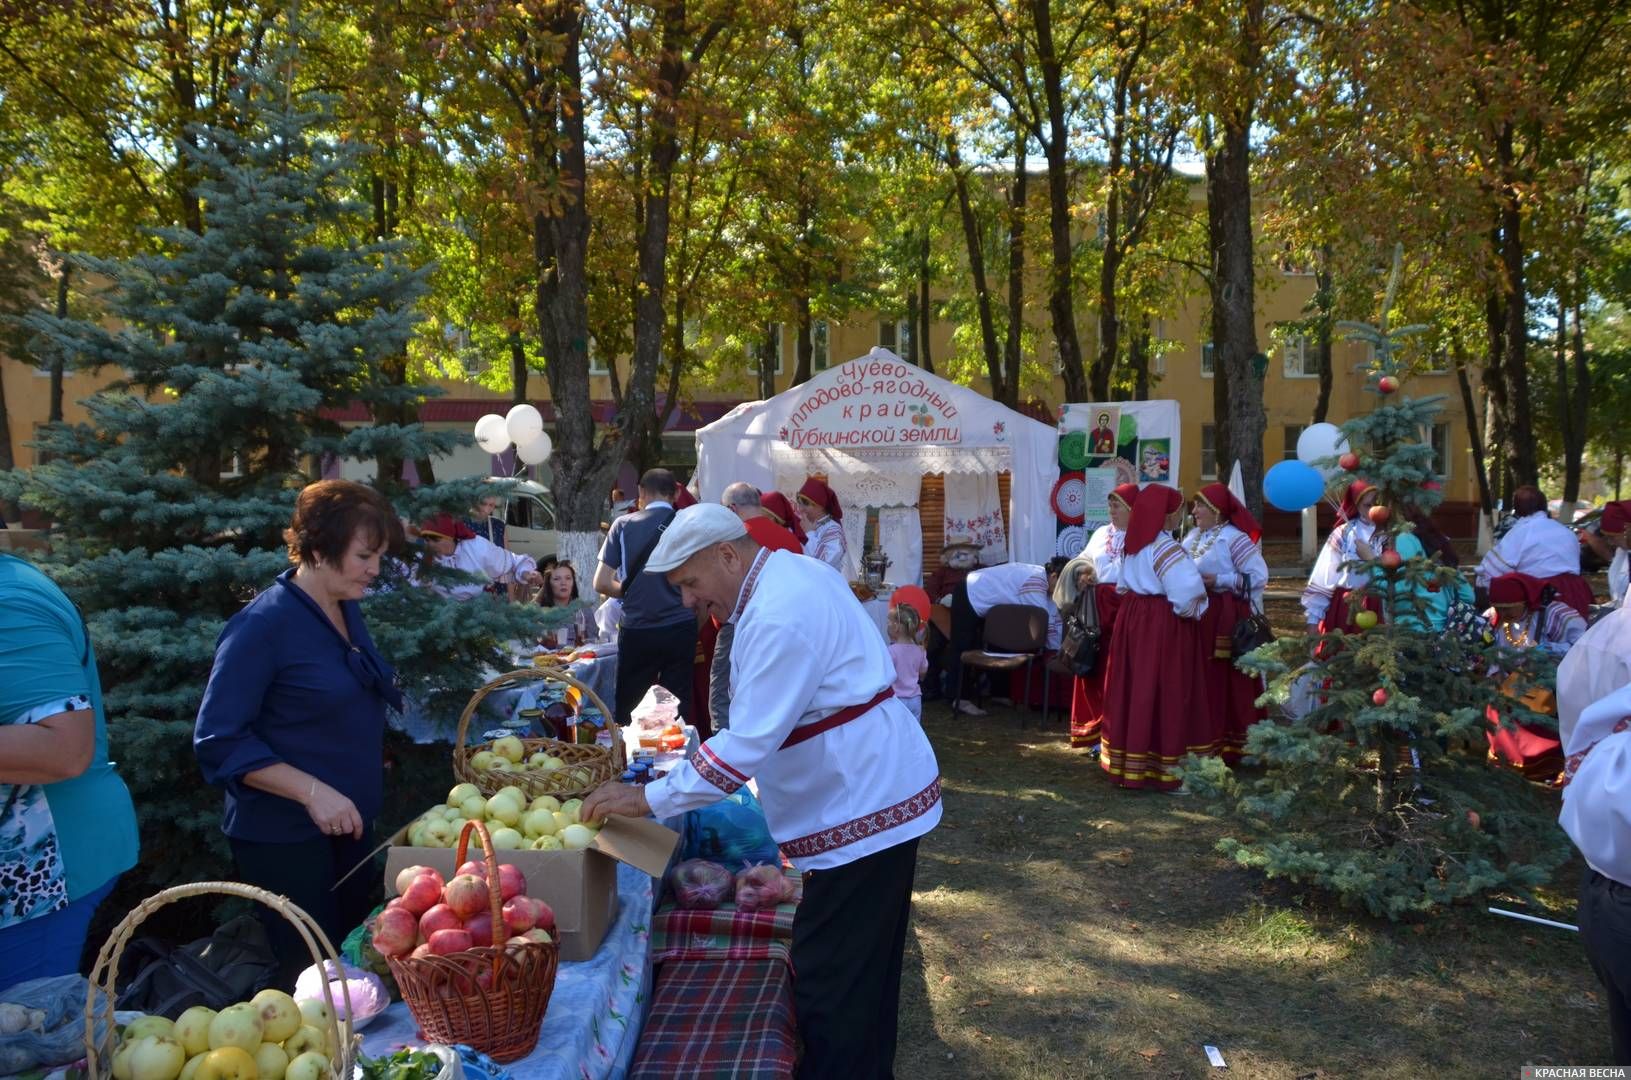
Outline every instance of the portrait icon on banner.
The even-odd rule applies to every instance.
[[[1117,449],[1120,420],[1120,409],[1116,406],[1102,406],[1094,413],[1094,423],[1088,434],[1088,454],[1092,456],[1114,455]]]
[[[1140,440],[1138,452],[1139,481],[1144,482],[1154,482],[1169,483],[1171,479],[1171,464],[1170,439],[1161,438]]]

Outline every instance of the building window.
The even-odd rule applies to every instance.
[[[1319,374],[1317,350],[1310,350],[1304,334],[1293,334],[1286,337],[1281,346],[1285,378],[1317,378]]]
[[[1431,350],[1426,358],[1423,373],[1435,375],[1446,374],[1452,370],[1452,364],[1449,350],[1443,347],[1439,347]]]
[[[1202,424],[1200,434],[1200,477],[1204,480],[1217,480],[1218,474],[1216,443],[1216,430],[1214,424]]]
[[[1450,453],[1451,443],[1449,423],[1440,423],[1433,426],[1431,433],[1431,448],[1433,452],[1433,470],[1440,482],[1447,482],[1450,476]]]
[[[1307,425],[1295,424],[1288,424],[1283,427],[1283,460],[1298,460],[1297,445],[1300,436],[1305,429]]]
[[[1215,372],[1215,356],[1213,342],[1206,342],[1201,345],[1200,376],[1208,378],[1213,377]]]
[[[812,359],[812,369],[817,372],[826,370],[830,362],[830,342],[829,326],[826,320],[814,320],[811,325]]]
[[[777,376],[784,374],[784,355],[783,351],[784,333],[784,324],[777,323],[768,325],[768,347],[775,359],[774,372]],[[757,360],[755,360],[755,370],[757,370]]]
[[[590,375],[605,376],[611,374],[603,359],[598,353],[595,339],[591,335],[587,342],[587,348],[588,370]]]

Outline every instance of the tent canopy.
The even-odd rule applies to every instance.
[[[1057,431],[971,390],[910,365],[885,348],[874,348],[865,356],[833,367],[767,401],[745,403],[697,432],[699,498],[717,502],[728,484],[740,481],[792,495],[810,473],[824,473],[845,504],[883,507],[916,505],[921,478],[926,474],[967,475],[1010,473],[1009,557],[1016,561],[1044,564],[1054,553],[1055,522],[1048,495],[1057,476]]]

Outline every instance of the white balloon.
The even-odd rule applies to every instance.
[[[1300,433],[1297,443],[1297,459],[1317,469],[1328,479],[1341,469],[1334,461],[1326,461],[1321,465],[1322,459],[1336,458],[1348,450],[1348,444],[1337,425],[1326,423],[1320,423],[1308,426]]]
[[[528,441],[517,445],[517,455],[522,463],[529,465],[536,465],[546,461],[552,451],[552,441],[547,432],[540,431]]]
[[[478,445],[487,452],[493,454],[501,453],[509,447],[511,440],[506,428],[505,418],[497,414],[490,413],[479,418],[474,427],[474,434]]]
[[[525,444],[543,431],[543,418],[537,409],[531,404],[523,403],[514,406],[509,410],[505,418],[506,429],[509,437],[518,447]]]

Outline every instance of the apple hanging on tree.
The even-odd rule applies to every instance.
[[[1372,698],[1373,704],[1379,707],[1386,705],[1389,699],[1389,694],[1385,688],[1378,688],[1373,693]]]
[[[1385,527],[1391,517],[1391,511],[1387,506],[1379,504],[1371,507],[1368,512],[1369,519],[1376,527]]]
[[[1351,451],[1340,456],[1338,464],[1344,471],[1353,472],[1357,470],[1360,464],[1359,456],[1355,453]]]
[[[1378,381],[1377,387],[1380,393],[1384,395],[1390,395],[1399,389],[1399,383],[1398,379],[1390,375],[1384,375]]]
[[[1389,550],[1382,553],[1379,560],[1382,567],[1386,570],[1390,571],[1397,570],[1401,565],[1403,560],[1400,554],[1394,550]]]

